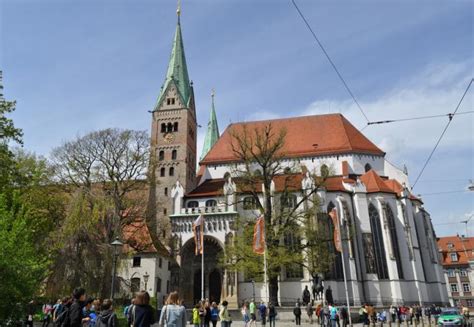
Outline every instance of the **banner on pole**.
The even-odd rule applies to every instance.
[[[195,255],[198,255],[203,253],[203,244],[204,224],[204,219],[203,215],[199,215],[195,221],[193,223],[193,229],[195,244]]]
[[[253,244],[253,249],[254,253],[259,254],[264,254],[265,250],[265,221],[263,215],[258,218],[256,223],[254,227]]]
[[[342,252],[341,236],[340,229],[339,219],[337,213],[336,208],[334,208],[328,213],[331,218],[333,222],[334,228],[334,242],[335,248],[338,252]]]

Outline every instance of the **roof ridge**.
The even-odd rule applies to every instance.
[[[238,125],[256,123],[269,122],[285,120],[298,120],[305,119],[309,117],[313,117],[332,116],[343,116],[342,114],[338,113],[330,113],[328,114],[307,115],[302,116],[286,117],[277,118],[273,119],[269,119],[255,120],[239,122],[234,122],[228,125],[228,127],[234,125]]]

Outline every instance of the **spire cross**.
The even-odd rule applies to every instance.
[[[176,13],[177,11],[178,20],[179,20],[181,12],[181,0],[178,0],[177,9]]]
[[[214,100],[215,92],[214,87],[211,91],[211,96]]]

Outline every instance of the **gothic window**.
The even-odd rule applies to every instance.
[[[329,253],[333,255],[334,259],[333,264],[328,275],[328,279],[338,280],[343,278],[342,261],[342,257],[340,252],[336,250],[334,242],[334,225],[331,217],[327,214],[324,214],[318,217],[321,219],[320,224],[322,227],[327,239],[327,244]],[[336,206],[331,202],[327,205],[327,213],[331,212]]]
[[[401,207],[404,220],[404,224],[405,236],[407,244],[409,256],[410,260],[414,260],[413,246],[413,242],[411,234],[411,229],[408,218],[407,214],[406,207],[403,203],[401,203]]]
[[[173,131],[173,126],[171,122],[167,124],[167,132],[169,133]]]
[[[299,237],[293,233],[289,232],[285,234],[284,239],[284,243],[286,247],[287,248],[291,249],[293,252],[297,253],[300,251],[299,247],[301,243],[301,241]],[[285,266],[286,274],[286,278],[303,278],[303,268],[300,264],[294,263],[292,264],[288,264]]]
[[[165,176],[165,168],[161,168],[160,171],[160,176],[163,177]]]
[[[371,170],[372,168],[370,164],[368,162],[364,167],[365,172],[367,172]]]
[[[252,196],[248,196],[243,199],[243,209],[246,210],[253,210],[257,209],[257,205],[254,197]]]
[[[164,195],[167,196],[168,196],[168,189],[166,186],[164,189]]]
[[[174,105],[175,103],[175,98],[171,98],[171,104]]]
[[[377,274],[379,279],[387,279],[389,278],[385,252],[385,248],[383,238],[382,230],[379,213],[373,204],[369,204],[369,213],[370,223],[372,234],[372,241],[376,266]]]
[[[320,173],[322,177],[328,177],[329,175],[329,169],[327,165],[323,164],[320,169]]]
[[[172,160],[176,160],[177,158],[177,150],[172,150]]]
[[[174,132],[178,132],[178,122],[175,122],[173,125],[173,130]]]
[[[223,178],[227,180],[231,175],[229,172],[226,172],[223,177]]]
[[[394,215],[390,205],[387,204],[385,208],[386,208],[386,212],[387,216],[389,230],[390,232],[390,236],[392,247],[397,265],[397,269],[399,278],[402,279],[404,278],[401,260],[399,245],[398,241],[398,237],[396,228]]]
[[[140,289],[140,278],[134,277],[136,278],[131,278],[131,292],[134,293],[138,292]]]
[[[297,199],[296,195],[292,194],[285,193],[280,197],[281,205],[284,208],[295,208],[297,204]]]
[[[166,125],[167,124],[163,123],[161,125],[161,131],[162,133],[166,133]]]
[[[169,170],[169,176],[174,176],[174,167],[170,167]]]
[[[362,236],[363,243],[363,247],[365,259],[366,269],[366,273],[370,273],[374,274],[377,272],[376,269],[376,264],[374,254],[374,250],[372,241],[373,239],[371,233],[363,233]]]
[[[341,237],[341,239],[346,239],[349,243],[349,257],[352,258],[354,257],[354,241],[353,243],[354,228],[351,215],[346,201],[342,201],[342,207],[344,214],[344,233]]]
[[[216,207],[217,205],[217,201],[215,200],[207,200],[205,204],[206,207]]]
[[[163,161],[164,159],[164,151],[162,150],[160,151],[159,152],[159,161]]]
[[[198,201],[191,201],[187,202],[187,208],[197,208],[198,206]]]

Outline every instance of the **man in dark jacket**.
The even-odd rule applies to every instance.
[[[70,327],[81,327],[83,322],[86,322],[91,318],[83,316],[83,308],[85,304],[86,297],[84,288],[79,287],[79,288],[74,289],[73,294],[73,302],[69,310],[69,315]]]
[[[97,318],[96,326],[99,327],[117,327],[118,325],[118,320],[116,315],[113,310],[112,302],[113,301],[109,299],[105,299],[103,302],[102,306],[102,310]]]

